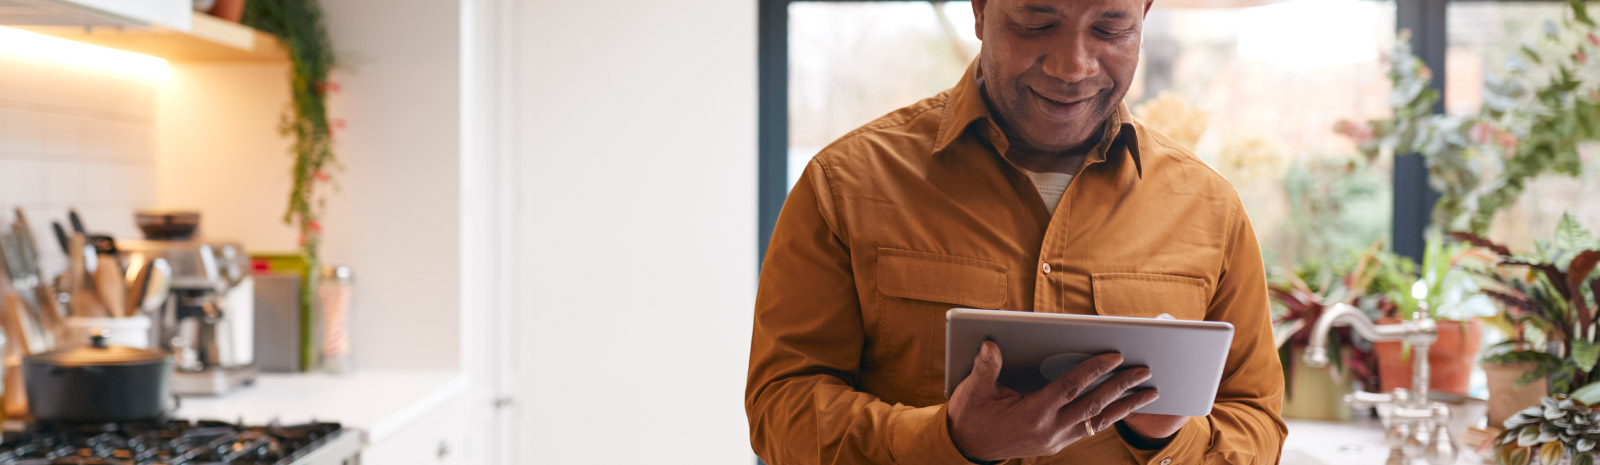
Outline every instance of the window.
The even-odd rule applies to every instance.
[[[1387,117],[1386,53],[1394,47],[1395,4],[1365,0],[1238,1],[1211,8],[1218,1],[1158,1],[1145,24],[1143,60],[1126,101],[1136,114],[1152,126],[1184,142],[1237,186],[1246,203],[1270,261],[1283,264],[1366,246],[1388,236],[1392,169],[1383,160],[1368,167],[1348,140],[1332,131],[1337,120]],[[973,16],[969,2],[887,1],[791,1],[784,4],[787,21],[787,104],[786,193],[810,158],[831,141],[879,116],[955,85],[982,46],[973,33]],[[1311,208],[1289,208],[1291,201]]]
[[[980,42],[973,36],[973,15],[969,2],[888,1],[878,2],[797,1],[789,3],[788,182],[785,188],[791,188],[808,161],[826,145],[850,131],[885,114],[950,88],[959,80],[979,50]]]
[[[1516,59],[1522,46],[1542,36],[1548,24],[1558,24],[1569,10],[1565,2],[1451,2],[1448,11],[1448,40],[1446,86],[1446,111],[1460,115],[1475,114],[1483,104],[1485,77],[1506,75],[1508,60]],[[1489,230],[1489,236],[1518,250],[1533,250],[1535,241],[1548,240],[1562,215],[1569,212],[1591,230],[1600,230],[1600,202],[1583,200],[1600,198],[1600,169],[1589,168],[1581,177],[1575,178],[1559,174],[1548,174],[1530,181],[1516,204],[1500,210]],[[1591,166],[1600,148],[1592,144],[1579,149],[1587,167]]]
[[[1355,0],[1303,0],[1243,7],[1167,8],[1158,2],[1147,18],[1140,75],[1127,99],[1136,116],[1183,143],[1232,182],[1247,207],[1269,264],[1289,265],[1333,256],[1349,248],[1363,248],[1389,235],[1392,167],[1386,160],[1363,161],[1350,140],[1332,131],[1337,121],[1388,117],[1387,54],[1394,47],[1395,9],[1393,3]]]

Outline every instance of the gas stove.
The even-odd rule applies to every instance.
[[[33,425],[23,432],[5,432],[0,447],[0,465],[352,465],[357,463],[360,441],[355,432],[341,428],[338,423],[312,423],[295,425],[241,426],[225,422],[173,420],[165,422],[141,424],[131,423],[62,427]]]

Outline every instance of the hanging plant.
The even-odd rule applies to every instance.
[[[307,264],[307,285],[301,286],[302,305],[309,306],[314,292],[314,275],[318,268],[321,231],[320,218],[326,202],[319,187],[332,181],[329,170],[335,166],[336,160],[332,146],[332,126],[328,117],[325,99],[328,93],[338,89],[326,78],[335,61],[330,38],[324,23],[322,11],[317,0],[250,0],[246,6],[243,23],[277,37],[287,50],[292,67],[289,77],[292,101],[280,124],[281,133],[294,139],[292,150],[295,160],[292,172],[293,183],[283,221],[298,228],[301,251]]]

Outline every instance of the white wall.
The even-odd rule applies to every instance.
[[[69,207],[77,208],[90,232],[126,237],[138,234],[133,215],[135,209],[153,207],[156,196],[155,141],[153,131],[160,83],[156,80],[56,63],[46,63],[0,54],[0,210],[0,226],[10,226],[14,207],[22,207],[29,217],[46,276],[54,276],[64,270],[66,260],[50,227],[52,220],[67,225],[66,212]]]
[[[518,114],[522,251],[517,373],[520,448],[542,463],[752,463],[742,402],[756,275],[756,2],[744,0],[692,0],[671,2],[538,0],[520,3]]]
[[[334,137],[338,161],[324,219],[324,263],[351,266],[357,279],[351,337],[358,370],[457,370],[461,364],[459,265],[460,234],[459,3],[454,1],[342,0],[323,2],[329,30],[341,62],[332,79],[342,90],[329,96],[330,115],[347,123]],[[160,202],[163,206],[200,209],[206,236],[240,240],[253,251],[288,251],[298,247],[298,230],[280,223],[289,190],[292,162],[288,140],[278,134],[278,123],[288,101],[287,66],[254,64],[175,65],[161,102]]]
[[[321,2],[342,67],[333,79],[344,89],[330,98],[331,113],[347,122],[347,128],[335,136],[343,170],[328,211],[326,253],[330,262],[350,265],[356,275],[356,319],[352,335],[357,362],[362,368],[412,370],[460,368],[459,217],[460,173],[460,5],[458,1],[337,0]]]
[[[172,63],[161,93],[157,137],[159,150],[157,199],[161,208],[200,211],[202,220],[201,234],[208,239],[238,241],[250,252],[291,252],[298,247],[296,230],[282,221],[290,184],[290,142],[276,131],[284,108],[288,103],[287,63],[197,64]]]

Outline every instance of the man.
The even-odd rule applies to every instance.
[[[1284,383],[1270,331],[1263,266],[1255,236],[1233,188],[1186,149],[1130,117],[1122,102],[1138,62],[1143,22],[1152,0],[975,0],[976,32],[983,45],[977,62],[954,88],[878,119],[840,139],[811,160],[786,202],[772,237],[758,292],[746,402],[754,450],[772,465],[872,463],[924,464],[1007,463],[1034,464],[1275,464],[1287,430],[1278,415]],[[975,359],[975,369],[946,402],[942,390],[945,310],[955,307],[1130,316],[1227,321],[1236,329],[1213,410],[1206,418],[1129,414],[1160,394],[1129,389],[1150,376],[1146,367],[1121,367],[1116,353],[1095,357],[1038,392],[1022,395],[995,383],[1004,354],[987,342]],[[1111,380],[1087,392],[1089,382],[1110,372]]]

